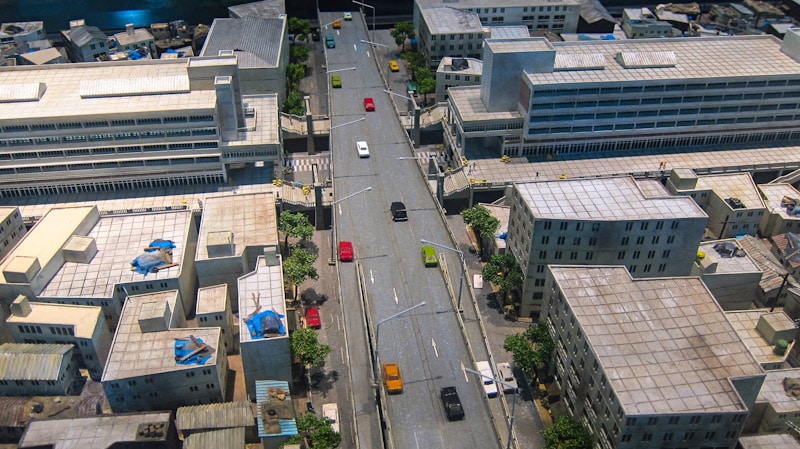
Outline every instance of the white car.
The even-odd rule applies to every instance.
[[[495,378],[494,374],[488,361],[480,361],[476,363],[477,370],[482,374],[481,379],[483,382],[483,387],[488,398],[492,398],[498,396],[498,389],[496,383],[491,379]]]
[[[514,393],[517,387],[517,383],[514,377],[511,365],[507,362],[502,362],[497,364],[498,379],[505,383],[501,385],[503,389],[504,393]]]
[[[344,12],[343,15],[344,20],[352,20],[352,16],[351,12]]]
[[[357,141],[356,144],[358,154],[360,158],[364,158],[369,157],[369,149],[366,141]]]
[[[322,405],[322,413],[324,417],[328,419],[331,423],[332,428],[335,432],[339,433],[340,429],[338,418],[338,407],[336,403],[330,403]]]

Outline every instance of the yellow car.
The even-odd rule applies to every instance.
[[[430,245],[422,245],[422,254],[425,267],[434,267],[438,265],[438,262],[434,248]]]
[[[396,363],[385,363],[381,366],[383,367],[384,380],[387,391],[389,394],[398,393],[402,393],[403,389],[403,383],[398,364]]]
[[[393,72],[398,72],[400,69],[398,62],[395,60],[390,60],[389,63],[390,70]]]
[[[335,29],[340,29],[341,27],[341,21],[339,20],[334,20],[332,23],[332,27]]]

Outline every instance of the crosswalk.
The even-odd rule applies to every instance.
[[[294,172],[311,172],[314,164],[317,165],[318,170],[324,171],[328,171],[329,163],[327,157],[323,158],[313,158],[291,159],[286,159],[286,166]]]

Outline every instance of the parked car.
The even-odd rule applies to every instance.
[[[339,253],[340,261],[345,262],[349,262],[353,261],[354,255],[353,247],[352,242],[348,241],[339,241]]]
[[[326,418],[331,422],[331,426],[334,431],[338,433],[340,432],[340,428],[338,418],[338,407],[336,403],[330,403],[322,405],[322,415]]]
[[[321,320],[318,306],[311,306],[306,308],[305,313],[305,319],[308,327],[315,329],[321,329]]]
[[[373,98],[369,97],[365,97],[367,98],[364,98],[364,104],[365,110],[369,112],[371,111],[375,111],[375,106]]]
[[[477,372],[478,371],[482,374],[481,379],[483,383],[483,387],[487,397],[492,398],[498,396],[498,389],[496,383],[491,379],[494,379],[494,374],[488,361],[480,361],[476,363]]]
[[[382,367],[386,389],[389,394],[402,393],[403,389],[403,384],[402,377],[400,373],[399,364],[392,362],[390,363],[384,363]]]
[[[356,144],[358,156],[361,158],[364,158],[369,157],[369,149],[366,141],[357,141]]]
[[[440,396],[448,421],[460,420],[464,418],[464,411],[455,386],[442,387],[440,391]]]
[[[326,47],[329,48],[335,48],[335,43],[334,36],[329,34],[325,36]]]
[[[395,60],[390,60],[389,63],[390,70],[393,72],[398,72],[400,69],[398,62]]]
[[[403,202],[391,202],[390,209],[392,216],[393,221],[407,221],[408,219],[406,208]]]
[[[342,86],[340,75],[332,75],[331,78],[331,84],[333,88],[341,88]]]
[[[438,265],[438,261],[434,247],[430,245],[422,245],[422,252],[423,260],[425,267],[434,267]]]
[[[353,20],[352,19],[352,13],[350,12],[344,12],[343,15],[344,20],[349,21]]]
[[[332,22],[332,25],[334,29],[337,29],[341,28],[341,21],[337,19]]]
[[[504,382],[501,385],[503,389],[504,393],[514,393],[517,388],[517,383],[513,375],[513,371],[511,365],[507,362],[502,362],[497,364],[498,378]]]
[[[315,29],[314,28],[311,32],[311,37],[313,39],[311,40],[316,42],[320,41],[320,35],[319,30]]]

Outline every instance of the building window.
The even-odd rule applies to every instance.
[[[624,251],[619,251],[617,259],[620,260],[621,260],[625,258],[626,252]]]

